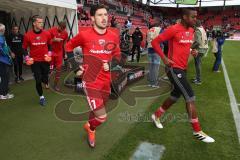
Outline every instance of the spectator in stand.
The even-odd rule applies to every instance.
[[[86,20],[84,21],[89,20],[89,18],[87,12],[85,10],[81,10],[83,11],[80,13],[80,19],[82,20]]]
[[[111,21],[111,27],[117,27],[117,24],[116,19],[113,15]]]
[[[130,16],[128,16],[128,18],[125,22],[125,26],[124,24],[125,28],[129,28],[129,30],[132,26],[132,22],[130,18]]]

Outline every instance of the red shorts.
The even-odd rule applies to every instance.
[[[60,55],[56,56],[52,56],[52,58],[51,65],[57,69],[61,69],[63,62],[63,57]]]
[[[97,80],[93,82],[83,82],[83,86],[87,99],[89,105],[92,111],[94,110],[98,110],[104,107],[109,97],[109,96],[111,89],[110,85],[110,81],[107,81]]]

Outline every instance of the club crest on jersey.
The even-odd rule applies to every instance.
[[[38,36],[37,35],[36,40],[40,40],[41,38],[42,37]]]
[[[108,42],[104,47],[105,50],[109,51],[113,51],[117,46],[118,45],[113,42]]]
[[[188,38],[190,36],[190,32],[185,32],[185,34]]]
[[[104,46],[106,42],[105,41],[104,39],[99,39],[98,43],[99,41],[99,45]]]
[[[182,74],[177,74],[178,79],[179,78],[182,78]]]

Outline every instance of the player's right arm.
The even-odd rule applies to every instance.
[[[83,37],[81,33],[80,33],[66,43],[65,50],[67,52],[73,52],[74,48],[79,47],[77,46],[82,46],[83,42],[83,38],[81,37]]]
[[[173,38],[176,32],[174,28],[175,27],[170,27],[163,32],[164,33],[159,34],[156,38],[152,40],[152,43],[151,41],[152,46],[157,53],[161,57],[163,61],[166,65],[170,65],[174,63],[174,62],[166,57],[163,52],[161,48],[160,49],[160,44],[165,41],[167,41]]]
[[[56,38],[56,36],[54,34],[54,28],[50,28],[48,31],[48,33],[49,33],[51,38],[51,42],[60,42],[61,41],[60,38]]]

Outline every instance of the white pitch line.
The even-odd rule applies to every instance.
[[[209,46],[206,53],[204,56],[205,57],[207,57],[209,50]]]
[[[240,114],[237,102],[236,103],[236,99],[232,88],[231,82],[230,82],[226,67],[223,59],[222,62],[222,66],[224,74],[224,76],[228,92],[229,96],[231,109],[233,114],[233,116],[235,123],[237,131],[239,143],[240,143]]]

